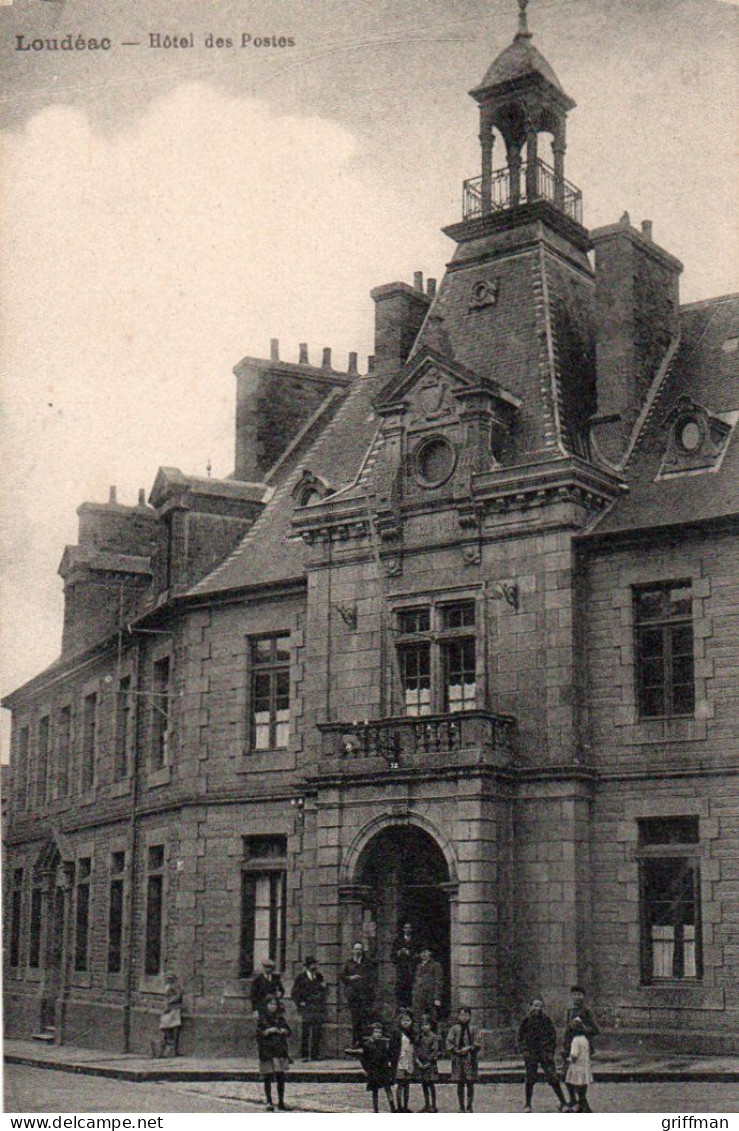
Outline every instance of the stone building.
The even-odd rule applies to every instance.
[[[349,1022],[336,980],[354,939],[363,937],[379,962],[378,1008],[393,1007],[391,944],[399,923],[409,918],[445,967],[447,1008],[472,1003],[490,1049],[507,1045],[516,1014],[532,993],[543,994],[556,1014],[574,980],[587,984],[610,1040],[651,1040],[709,1051],[735,1049],[739,1017],[739,883],[737,545],[739,302],[732,296],[679,306],[680,263],[627,218],[589,233],[582,224],[581,193],[565,179],[566,122],[575,105],[531,40],[523,13],[518,33],[471,94],[480,108],[482,174],[464,184],[464,216],[445,230],[456,248],[441,285],[393,283],[373,289],[377,345],[366,374],[307,361],[246,358],[237,365],[236,468],[229,480],[199,479],[162,467],[147,501],[81,505],[79,543],[64,551],[65,616],[61,659],[4,700],[13,713],[12,796],[5,829],[6,1025],[13,1036],[41,1032],[69,1042],[145,1051],[156,1028],[165,968],[175,968],[187,989],[183,1050],[243,1051],[250,977],[268,955],[291,979],[305,954],[315,954],[330,984],[330,1048],[344,1047]],[[552,166],[541,156],[551,138]]]

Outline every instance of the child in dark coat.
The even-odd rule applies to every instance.
[[[557,1040],[555,1025],[544,1011],[544,1001],[535,997],[530,1003],[528,1012],[522,1021],[518,1033],[518,1045],[523,1054],[525,1062],[525,1112],[531,1112],[533,1092],[540,1064],[545,1078],[557,1097],[561,1111],[569,1110],[555,1067],[555,1056]]]
[[[391,1113],[396,1111],[392,1090],[392,1085],[395,1079],[395,1065],[392,1054],[390,1041],[379,1022],[372,1025],[370,1034],[363,1043],[360,1061],[366,1077],[366,1089],[371,1092],[374,1112],[379,1114],[379,1091],[383,1088]]]
[[[447,1049],[451,1055],[451,1080],[457,1084],[457,1093],[460,1112],[473,1112],[475,1084],[478,1078],[478,1056],[480,1045],[476,1028],[471,1025],[471,1010],[465,1006],[461,1006],[458,1011],[458,1021],[450,1030],[447,1037]]]
[[[286,1075],[290,1061],[288,1046],[288,1040],[291,1030],[282,1012],[277,997],[268,997],[265,1002],[257,1023],[257,1040],[260,1074],[263,1081],[267,1110],[274,1111],[272,1088],[273,1081],[277,1083],[278,1110],[287,1111],[284,1100]]]
[[[432,1027],[431,1019],[426,1015],[423,1019],[421,1025],[421,1031],[415,1046],[415,1061],[417,1075],[422,1085],[424,1100],[423,1112],[437,1112],[436,1083],[438,1079],[438,1061],[440,1054],[440,1043],[438,1035]]]
[[[398,1027],[391,1041],[391,1055],[395,1068],[395,1075],[397,1083],[396,1094],[397,1112],[409,1112],[410,1084],[415,1068],[415,1060],[413,1022],[412,1015],[406,1011],[401,1011],[398,1020]]]

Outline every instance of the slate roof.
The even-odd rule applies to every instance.
[[[739,514],[739,428],[733,430],[718,470],[692,472],[661,479],[657,478],[667,444],[663,421],[680,396],[686,395],[715,415],[739,411],[739,349],[726,347],[739,336],[739,293],[688,305],[680,309],[681,333],[680,345],[637,437],[623,473],[629,489],[594,526],[585,537],[613,535],[634,530],[666,528]]]
[[[564,95],[565,93],[553,69],[545,58],[531,42],[530,38],[516,37],[512,43],[499,54],[490,66],[481,83],[470,93],[474,95],[490,88],[514,81],[533,74],[540,76]]]
[[[313,445],[299,462],[291,460],[289,473],[277,484],[269,503],[237,547],[222,564],[189,591],[188,596],[197,597],[302,578],[305,547],[290,525],[296,507],[291,493],[300,480],[304,467],[328,482],[336,492],[353,483],[360,471],[365,455],[375,436],[378,423],[371,405],[382,379],[368,376],[357,378],[341,407],[329,421]]]

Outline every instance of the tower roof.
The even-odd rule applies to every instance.
[[[542,80],[569,104],[574,105],[566,94],[553,69],[545,58],[532,43],[532,35],[529,31],[526,18],[526,9],[528,0],[519,0],[519,27],[512,43],[497,56],[488,69],[481,83],[470,92],[478,101],[482,101],[486,95],[509,84],[517,83],[521,80],[532,78]]]
[[[553,69],[544,57],[531,42],[531,38],[517,35],[514,40],[504,51],[499,54],[490,66],[481,83],[472,93],[476,95],[493,87],[497,87],[531,75],[538,75],[564,95],[565,93]]]

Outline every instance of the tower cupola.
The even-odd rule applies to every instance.
[[[519,0],[519,27],[513,41],[492,63],[480,84],[469,93],[480,106],[481,175],[464,183],[464,220],[546,199],[579,224],[582,220],[581,192],[565,180],[566,116],[576,104],[565,92],[551,66],[533,44],[527,21],[528,0]],[[539,135],[551,134],[553,165],[548,164],[539,156]],[[495,129],[505,145],[505,165],[494,168]]]

